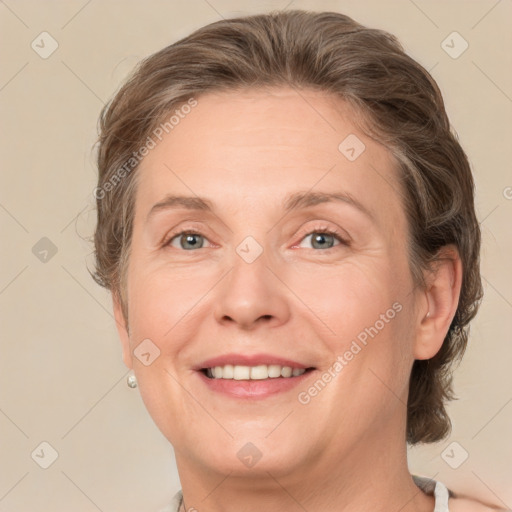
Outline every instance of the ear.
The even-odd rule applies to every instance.
[[[442,248],[439,253],[439,261],[434,262],[432,271],[426,276],[427,288],[424,292],[418,308],[416,327],[417,334],[414,346],[414,358],[422,360],[434,357],[440,349],[443,343],[457,309],[462,281],[462,263],[457,248],[451,244]]]
[[[131,369],[133,368],[133,360],[129,340],[129,333],[127,324],[123,313],[120,299],[117,293],[113,292],[112,295],[114,316],[115,318],[116,324],[122,347],[124,365]]]

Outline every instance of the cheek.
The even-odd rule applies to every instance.
[[[175,330],[182,331],[189,323],[189,315],[193,315],[201,298],[211,286],[210,281],[204,273],[167,269],[144,269],[142,264],[134,267],[131,276],[131,284],[129,305],[130,325],[134,338],[143,336],[148,337],[152,336],[161,342],[170,337]]]
[[[134,358],[134,371],[137,378],[140,395],[148,411],[156,424],[168,438],[173,438],[177,435],[176,424],[172,419],[177,410],[186,415],[191,405],[179,383],[180,375],[176,368],[180,359],[180,353],[194,335],[192,331],[194,323],[189,320],[194,305],[204,293],[199,288],[198,277],[179,279],[173,272],[150,272],[142,265],[132,267],[130,286],[129,316],[130,322],[130,343]],[[150,352],[150,364],[146,364],[148,357],[137,357],[142,351],[138,348],[143,346],[141,342],[146,343],[148,347],[143,352]],[[199,415],[194,410],[191,414]],[[142,340],[152,340],[150,345],[147,341]]]
[[[395,317],[395,312],[392,308],[393,304],[402,300],[404,287],[390,269],[389,266],[371,259],[363,260],[343,264],[338,267],[319,269],[314,272],[293,276],[289,275],[290,286],[310,309],[333,331],[335,336],[345,340],[349,337],[355,336],[366,328],[378,322],[380,327],[380,316],[391,310],[385,321]]]
[[[412,310],[410,289],[407,280],[402,278],[393,268],[393,263],[377,265],[375,262],[364,264],[360,262],[326,273],[325,278],[319,280],[317,274],[314,279],[308,278],[309,284],[304,281],[295,283],[298,294],[315,314],[318,319],[318,328],[326,335],[320,337],[328,350],[332,364],[341,356],[344,376],[339,382],[349,380],[355,388],[385,390],[379,377],[393,389],[401,390],[407,378],[411,361],[413,334],[410,321]],[[329,331],[324,328],[322,324],[328,325]]]

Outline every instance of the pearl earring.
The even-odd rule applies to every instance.
[[[137,386],[137,380],[135,376],[136,375],[129,375],[127,378],[127,385],[131,388],[136,388]]]

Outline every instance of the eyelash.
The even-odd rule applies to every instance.
[[[324,234],[328,235],[333,236],[338,239],[340,243],[334,246],[327,249],[318,249],[320,250],[311,249],[320,252],[330,252],[334,250],[341,245],[345,246],[349,246],[349,242],[345,239],[339,231],[331,228],[318,226],[319,227],[314,228],[303,234],[301,238],[299,243],[307,237],[313,234]],[[162,245],[164,247],[169,247],[172,241],[177,237],[184,235],[198,235],[208,239],[198,231],[190,229],[184,229],[184,230],[173,233],[166,238]],[[295,244],[294,248],[297,244]]]

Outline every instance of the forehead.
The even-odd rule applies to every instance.
[[[214,203],[223,202],[230,205],[243,203],[249,208],[248,197],[253,205],[264,206],[262,200],[282,205],[284,197],[295,191],[309,189],[321,192],[342,190],[366,203],[370,210],[386,209],[386,203],[395,203],[400,193],[396,172],[396,162],[388,149],[362,133],[355,122],[359,113],[343,100],[317,91],[282,88],[276,89],[232,91],[210,93],[196,97],[197,105],[181,113],[178,122],[162,136],[141,163],[137,196],[137,211],[145,216],[151,207],[169,192],[211,198]],[[388,207],[384,215],[392,213]]]
[[[347,102],[328,94],[310,90],[297,91],[289,88],[267,88],[259,90],[252,89],[237,91],[213,92],[197,97],[197,106],[190,111],[172,131],[174,141],[168,140],[171,146],[180,146],[181,151],[175,155],[174,162],[179,163],[181,157],[189,159],[191,155],[187,150],[201,149],[201,152],[193,154],[195,158],[215,156],[226,160],[238,150],[246,155],[253,149],[252,157],[261,164],[262,160],[256,150],[264,149],[266,154],[282,154],[288,151],[287,158],[300,161],[305,152],[312,157],[324,155],[318,163],[322,164],[326,157],[339,158],[339,143],[350,133],[358,131],[354,124],[355,118],[359,115]],[[183,145],[185,139],[195,142],[199,146]]]

